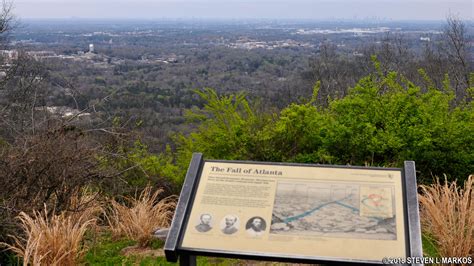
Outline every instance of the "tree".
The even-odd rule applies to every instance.
[[[321,163],[402,167],[405,160],[413,160],[417,162],[419,181],[423,183],[429,183],[432,175],[441,175],[446,174],[449,180],[459,179],[461,183],[473,170],[474,162],[474,129],[472,103],[460,103],[457,107],[452,106],[455,96],[450,87],[442,88],[430,87],[426,92],[401,75],[395,72],[383,73],[377,63],[377,72],[361,79],[348,93],[346,97],[329,101],[328,106],[315,105],[319,87],[315,85],[313,98],[307,103],[301,104],[293,103],[270,118],[264,113],[254,112],[245,98],[240,95],[220,96],[210,90],[199,93],[206,102],[202,110],[194,110],[193,115],[202,121],[200,126],[187,136],[181,135],[177,140],[176,163],[183,170],[189,162],[192,152],[203,152],[208,158],[219,159],[270,161],[284,161],[306,163]],[[176,172],[178,179],[184,177],[184,172]]]
[[[13,14],[13,1],[7,0],[3,0],[0,4],[1,5],[0,12],[0,46],[5,46],[8,39],[8,37],[12,30],[17,26],[17,22],[15,17]]]
[[[444,50],[446,54],[450,69],[448,69],[451,77],[453,80],[457,98],[462,100],[466,95],[466,90],[471,87],[470,78],[471,67],[469,64],[469,54],[471,43],[467,36],[466,27],[463,21],[451,14],[447,19],[447,24],[444,29]]]

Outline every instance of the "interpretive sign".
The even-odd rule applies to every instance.
[[[190,166],[170,232],[165,247],[167,260],[174,261],[181,255],[188,259],[190,255],[222,256],[255,259],[302,262],[382,263],[384,258],[404,258],[422,255],[414,166],[413,162],[406,162],[404,169],[395,168],[358,167],[252,162],[202,160],[202,154],[195,154]]]

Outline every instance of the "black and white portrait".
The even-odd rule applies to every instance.
[[[212,224],[211,226],[212,221],[212,217],[211,215],[207,213],[204,213],[200,215],[200,219],[199,224],[195,226],[195,229],[199,232],[204,233],[210,231],[212,228]]]
[[[246,230],[247,234],[253,237],[259,237],[263,235],[265,231],[266,227],[266,222],[262,217],[256,216],[249,219],[246,224]]]
[[[239,220],[237,216],[233,215],[226,215],[221,222],[221,230],[224,234],[231,235],[237,232],[239,228]]]

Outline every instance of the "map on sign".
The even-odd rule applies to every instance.
[[[392,189],[387,187],[372,187],[362,186],[360,189],[360,215],[363,216],[370,217],[389,218],[393,217],[392,200]]]
[[[332,183],[325,182],[317,183],[293,183],[278,182],[273,210],[270,234],[317,236],[360,239],[397,240],[395,208],[393,198],[393,188],[388,186],[371,186],[354,184]]]

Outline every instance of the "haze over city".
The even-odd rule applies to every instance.
[[[123,18],[128,19],[192,18],[242,19],[257,18],[280,19],[370,19],[407,20],[444,20],[450,13],[466,20],[472,20],[474,12],[472,0],[455,0],[451,1],[439,0],[417,0],[413,1],[405,0],[338,0],[334,1],[322,0],[258,0],[254,1],[240,0],[221,1],[217,0],[160,0],[156,1],[146,0],[120,0],[116,1],[106,0],[102,1],[84,0],[16,0],[15,5],[15,12],[19,18],[51,18],[56,19],[60,18],[113,19]]]

